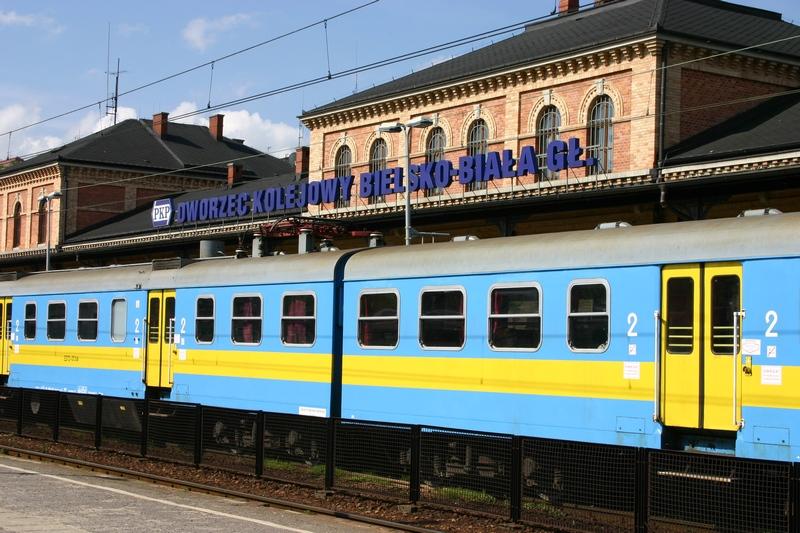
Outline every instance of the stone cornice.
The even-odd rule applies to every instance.
[[[651,36],[553,60],[548,60],[509,70],[473,78],[418,91],[401,94],[365,103],[355,104],[351,107],[313,114],[313,111],[301,119],[306,127],[313,129],[395,114],[431,105],[454,101],[461,98],[490,93],[531,82],[550,79],[570,74],[587,73],[591,70],[639,59],[658,52],[662,41]]]

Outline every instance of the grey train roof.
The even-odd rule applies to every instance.
[[[225,258],[202,260],[190,263],[181,268],[154,270],[152,264],[143,264],[44,272],[26,275],[14,281],[0,282],[0,296],[30,295],[56,293],[84,293],[133,290],[137,288],[148,289],[224,286],[252,284],[297,283],[327,281],[332,281],[336,261],[345,252],[326,252],[306,255],[291,255],[274,257],[237,259]]]
[[[363,250],[349,258],[345,267],[345,280],[389,279],[499,272],[517,272],[539,270],[720,261],[767,257],[800,257],[800,213],[663,224],[490,239],[475,241],[391,247]],[[240,259],[224,258],[196,261],[180,268],[157,270],[150,264],[145,264],[34,273],[13,281],[0,282],[0,296],[58,293],[83,293],[147,289],[332,281],[336,263],[345,252],[325,252],[312,254]]]
[[[354,255],[346,264],[344,279],[348,280],[442,276],[464,274],[651,264],[663,264],[746,259],[750,258],[800,256],[800,213],[723,219],[547,234],[414,246],[409,250],[404,247],[385,248],[365,251]]]

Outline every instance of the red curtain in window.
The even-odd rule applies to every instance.
[[[308,335],[307,337],[308,320],[289,320],[286,327],[285,342],[292,344],[303,344],[307,343]],[[308,316],[307,303],[305,298],[293,298],[289,306],[287,316],[294,317],[301,317]]]

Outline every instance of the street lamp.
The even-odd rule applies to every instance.
[[[410,154],[411,130],[414,128],[423,128],[433,125],[433,119],[426,117],[418,117],[406,123],[395,122],[383,123],[376,130],[381,133],[398,132],[405,131],[405,150],[404,163],[406,175],[405,206],[405,246],[411,245],[411,236],[412,232],[411,223],[411,208],[409,184],[410,172]]]
[[[42,194],[38,199],[40,203],[45,201],[46,205],[46,267],[46,271],[50,271],[50,251],[51,247],[50,242],[50,214],[51,208],[50,203],[53,199],[62,197],[62,192],[57,190],[47,194]]]

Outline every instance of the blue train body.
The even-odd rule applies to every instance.
[[[150,397],[217,406],[350,419],[395,422],[653,448],[689,447],[751,457],[792,461],[800,459],[800,402],[796,398],[800,367],[796,359],[800,319],[800,246],[795,238],[800,214],[675,224],[405,248],[375,249],[291,257],[207,260],[167,269],[144,265],[35,274],[0,283],[0,294],[11,308],[2,348],[7,385],[136,398]]]

